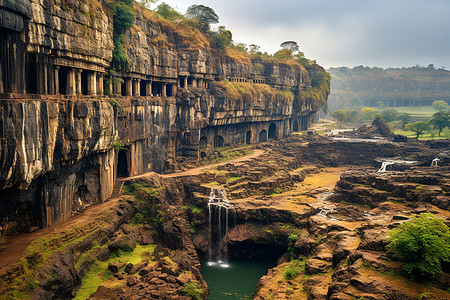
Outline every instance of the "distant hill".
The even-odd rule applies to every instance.
[[[330,111],[342,108],[348,108],[356,106],[368,106],[372,107],[381,106],[391,107],[402,106],[426,106],[431,105],[433,101],[439,100],[443,100],[450,103],[450,71],[443,69],[437,69],[432,65],[425,67],[418,66],[403,68],[389,68],[385,69],[377,67],[365,67],[361,65],[351,68],[345,67],[331,68],[327,71],[332,75],[331,86],[331,93],[328,99],[328,106]]]

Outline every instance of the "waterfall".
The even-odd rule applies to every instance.
[[[437,167],[438,166],[438,162],[441,160],[438,158],[434,158],[432,161],[431,166],[436,166]]]
[[[380,169],[376,172],[386,172],[387,166],[397,164],[413,164],[417,162],[418,161],[411,161],[396,159],[392,159],[394,160],[389,160],[383,161],[381,166]]]
[[[226,241],[229,224],[229,214],[230,210],[234,214],[235,210],[233,205],[227,200],[225,192],[216,188],[212,188],[210,194],[208,203],[209,221],[209,265],[213,265],[218,264],[222,267],[228,267],[227,260],[227,246]]]
[[[386,172],[386,168],[388,165],[392,165],[395,163],[391,161],[384,161],[386,162],[382,162],[382,164],[380,168],[377,172]]]

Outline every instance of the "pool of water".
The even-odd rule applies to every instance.
[[[272,259],[229,259],[226,263],[216,262],[204,262],[202,265],[202,274],[209,287],[210,291],[209,300],[226,299],[250,299],[261,276],[265,275],[269,269],[276,265],[276,261]]]

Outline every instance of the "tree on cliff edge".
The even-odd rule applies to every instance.
[[[193,5],[188,8],[186,13],[186,17],[193,19],[195,19],[199,22],[200,26],[200,29],[205,32],[208,32],[210,29],[210,25],[212,24],[216,24],[219,22],[219,18],[215,11],[211,8],[203,5]]]

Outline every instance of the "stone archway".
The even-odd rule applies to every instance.
[[[298,132],[299,130],[299,124],[297,120],[294,120],[293,125],[293,130],[294,132]]]
[[[278,137],[277,134],[277,126],[273,123],[271,123],[269,127],[268,134],[268,139],[275,139],[275,141]]]
[[[218,135],[214,137],[214,147],[223,147],[224,145],[224,138],[222,136]]]
[[[267,142],[267,132],[266,130],[262,130],[261,132],[260,130],[259,137],[259,142]]]
[[[245,143],[247,144],[251,144],[252,136],[252,131],[250,130],[246,132]]]
[[[117,175],[117,177],[127,177],[131,174],[129,174],[128,157],[127,152],[125,149],[121,149],[118,153]]]

